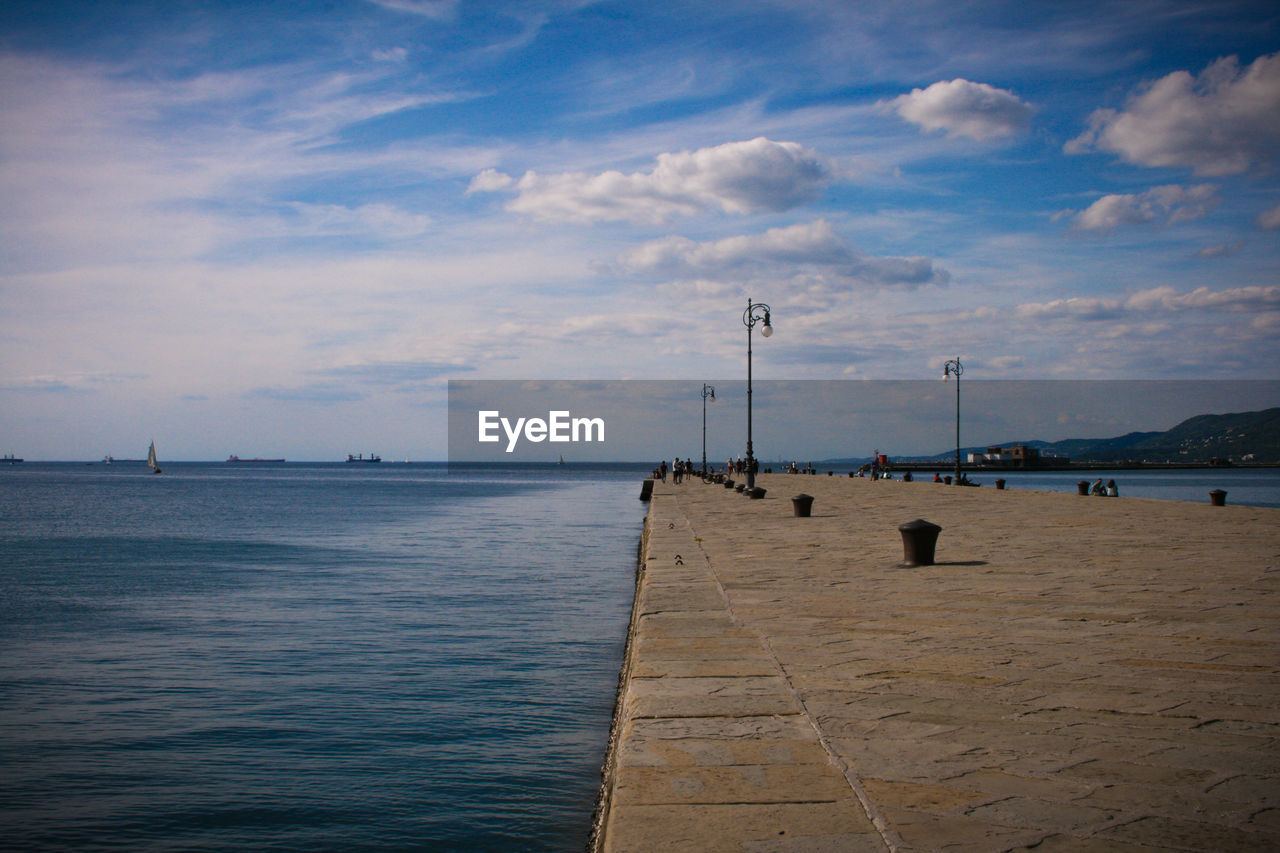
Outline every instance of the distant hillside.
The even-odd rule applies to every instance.
[[[1190,418],[1163,432],[1135,432],[1113,438],[1071,439],[1054,442],[1035,440],[993,442],[991,446],[1007,446],[1022,444],[1039,449],[1042,456],[1068,457],[1073,462],[1207,463],[1213,460],[1224,460],[1236,463],[1280,463],[1280,407],[1253,412],[1201,415]],[[897,460],[946,463],[954,459],[954,449],[933,456],[904,458]],[[987,445],[962,449],[962,456],[987,449]]]

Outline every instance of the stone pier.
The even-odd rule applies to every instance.
[[[656,482],[647,519],[636,598],[594,845],[597,851],[1112,851],[1280,849],[1280,509],[1190,503],[840,478],[762,475],[763,501],[693,479],[679,485]],[[898,525],[920,518],[941,526],[934,566],[905,567]],[[811,518],[794,518],[790,497],[803,491],[815,497]]]

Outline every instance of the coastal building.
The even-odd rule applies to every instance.
[[[1061,465],[1070,461],[1065,457],[1042,457],[1038,449],[1024,444],[1016,444],[1006,447],[988,447],[984,453],[968,453],[968,463],[973,465],[999,466],[1017,468],[1034,467],[1045,464]]]

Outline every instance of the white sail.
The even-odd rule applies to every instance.
[[[153,439],[148,449],[147,463],[154,473],[160,473],[154,441]]]

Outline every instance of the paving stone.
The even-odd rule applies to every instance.
[[[826,762],[820,764],[798,765],[754,765],[661,767],[633,766],[619,780],[613,794],[618,804],[672,804],[814,802],[834,802],[849,798],[851,794],[846,779]]]
[[[1123,842],[1117,840],[1075,836],[1066,834],[1052,834],[1031,846],[1021,846],[1009,849],[1006,853],[1152,853],[1163,848]]]
[[[861,779],[861,785],[874,801],[886,807],[891,807],[948,812],[989,798],[982,792],[961,787],[949,787],[943,785],[873,779]]]
[[[1274,833],[1246,831],[1227,826],[1166,817],[1148,816],[1098,833],[1095,837],[1106,840],[1115,840],[1143,844],[1156,848],[1202,851],[1238,851],[1252,853],[1259,851],[1280,849],[1280,836]]]
[[[636,805],[619,807],[608,835],[610,850],[620,853],[654,853],[658,851],[705,851],[709,853],[728,853],[784,851],[803,853],[831,850],[843,853],[882,853],[889,850],[855,799],[849,799],[827,803],[780,803],[677,806]]]
[[[1119,813],[1077,804],[1014,796],[969,809],[965,813],[968,817],[995,824],[1071,832],[1087,828],[1096,829],[1115,821]]]
[[[941,814],[885,807],[883,812],[908,849],[924,851],[983,851],[1004,850],[1021,845],[1033,844],[1043,837],[1043,833],[1016,827],[1003,826],[956,815]]]

